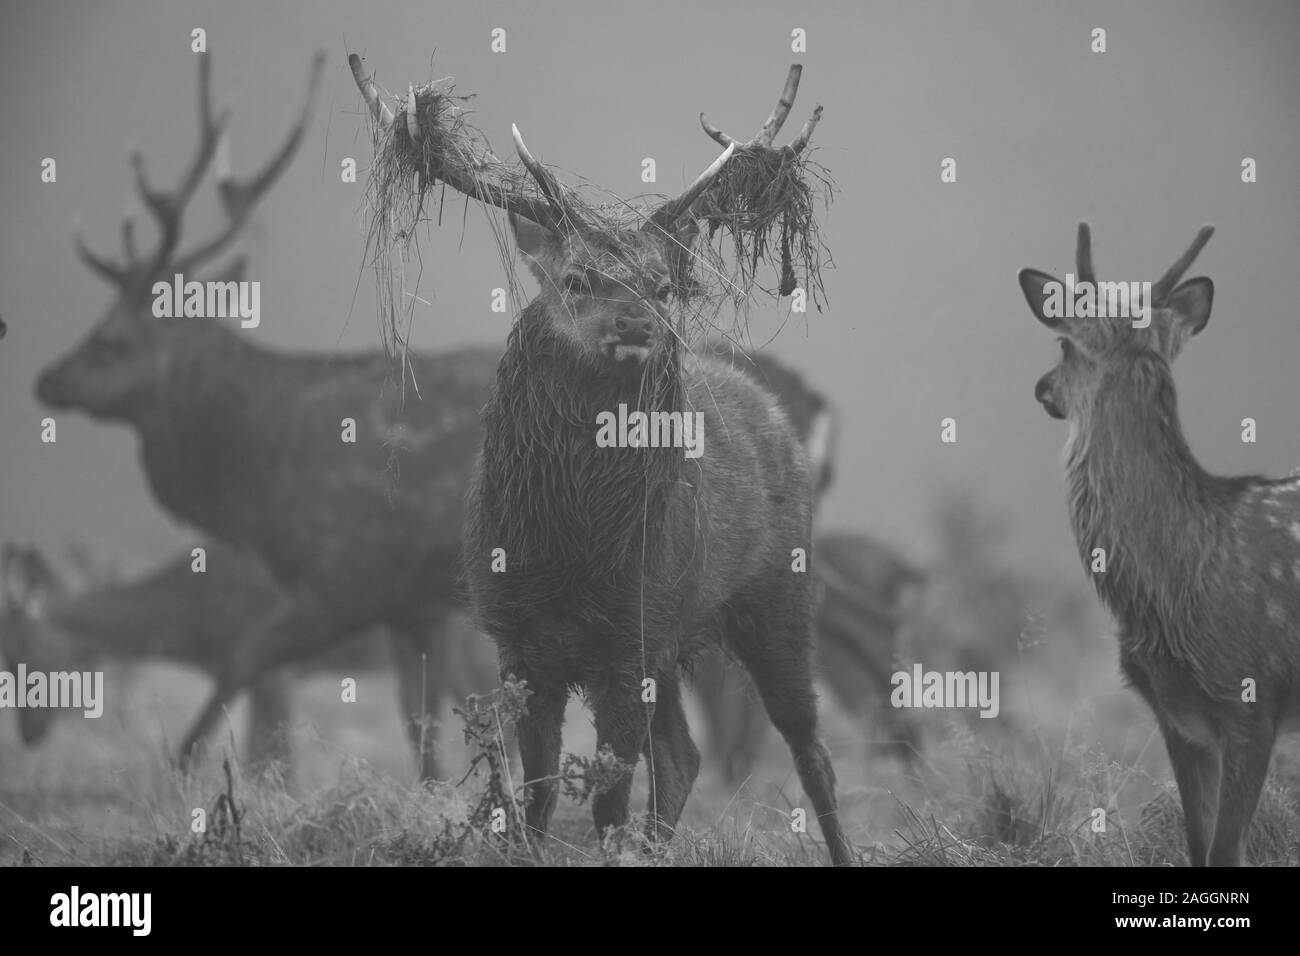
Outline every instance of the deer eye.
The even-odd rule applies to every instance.
[[[564,287],[565,291],[575,294],[590,294],[590,286],[584,275],[574,273],[565,277],[564,282]]]
[[[672,287],[670,283],[664,282],[656,289],[655,297],[658,301],[663,302],[667,301],[670,295]]]

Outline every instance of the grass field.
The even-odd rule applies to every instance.
[[[393,702],[395,690],[388,674],[365,676],[356,703],[340,703],[337,678],[322,675],[302,683],[294,696],[298,719],[289,731],[297,756],[291,776],[281,766],[250,775],[234,769],[229,790],[240,818],[237,834],[225,809],[227,788],[220,756],[238,753],[245,720],[242,705],[233,711],[208,760],[187,780],[171,769],[166,757],[206,688],[204,680],[174,668],[109,671],[105,681],[132,702],[98,720],[65,717],[42,748],[24,751],[8,718],[0,726],[0,859],[5,864],[383,865],[420,863],[505,864],[814,865],[824,861],[817,833],[791,833],[789,812],[803,798],[784,746],[771,734],[752,779],[731,792],[706,762],[675,841],[659,853],[646,853],[637,833],[598,845],[586,807],[562,798],[551,837],[540,847],[511,846],[467,823],[485,784],[481,773],[458,785],[417,786]],[[1145,708],[1113,675],[1113,651],[1099,639],[1093,659],[1079,662],[1077,697],[1067,698],[1024,664],[1021,675],[1003,675],[1003,714],[991,721],[932,710],[921,715],[928,745],[919,774],[909,776],[890,760],[866,760],[863,728],[827,708],[825,733],[837,760],[842,814],[865,863],[888,865],[1179,865],[1184,863],[1180,814],[1159,737]],[[1296,803],[1300,756],[1295,745],[1281,750],[1252,832],[1251,859],[1265,865],[1300,864],[1300,818]],[[591,754],[595,735],[587,712],[575,700],[566,725],[566,752]],[[439,728],[444,765],[460,774],[470,758],[450,713]],[[637,771],[632,808],[645,807],[645,765]],[[195,808],[207,810],[206,833],[190,830]],[[1094,832],[1095,809],[1105,810],[1105,832]]]
[[[12,715],[0,711],[0,864],[387,865],[399,864],[522,865],[822,865],[826,859],[815,820],[803,834],[792,832],[790,813],[805,799],[783,742],[770,731],[750,779],[730,788],[709,759],[697,707],[688,699],[688,717],[705,760],[674,840],[654,853],[645,853],[637,816],[622,838],[598,844],[587,806],[563,795],[546,842],[524,846],[491,834],[485,815],[498,806],[513,814],[507,797],[491,798],[483,766],[462,782],[475,753],[498,747],[489,734],[467,748],[461,718],[447,711],[436,727],[446,784],[420,787],[397,714],[395,681],[387,670],[357,674],[357,702],[342,703],[338,673],[301,678],[294,693],[293,766],[253,771],[240,768],[248,705],[241,701],[227,716],[200,767],[187,779],[168,760],[209,689],[205,679],[179,668],[151,665],[106,670],[104,717],[65,716],[38,749],[23,748]],[[841,814],[864,863],[879,865],[1186,865],[1181,811],[1162,742],[1149,709],[1120,682],[1112,624],[1080,580],[1042,580],[1019,570],[996,521],[968,501],[953,497],[937,511],[927,593],[899,657],[934,669],[1000,672],[1000,713],[992,720],[954,709],[915,711],[925,742],[915,773],[889,759],[868,756],[872,728],[822,698],[823,731],[836,763]],[[1300,865],[1300,737],[1282,738],[1251,834],[1247,857],[1257,865]],[[576,698],[570,702],[564,738],[565,752],[590,759],[596,746],[591,717]],[[456,657],[476,687],[495,672],[490,642],[467,631]],[[647,771],[642,762],[633,781],[633,814],[646,807]],[[194,811],[206,811],[206,832],[193,833]],[[574,764],[569,784],[580,789],[583,766]],[[240,815],[237,832],[227,808],[231,798]],[[519,782],[517,760],[503,790]],[[225,756],[233,757],[230,781],[222,770]]]

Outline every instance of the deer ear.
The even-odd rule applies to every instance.
[[[700,221],[692,215],[685,215],[679,219],[673,230],[674,237],[687,253],[692,249],[700,234]]]
[[[1060,295],[1065,286],[1052,275],[1037,270],[1025,268],[1018,273],[1018,281],[1029,307],[1037,319],[1048,327],[1056,331],[1063,330],[1063,321],[1059,314],[1060,309],[1053,309],[1058,314],[1048,315],[1046,307],[1047,302],[1053,297],[1049,290],[1053,288],[1057,290],[1056,295]]]
[[[1197,277],[1181,283],[1166,299],[1165,306],[1170,312],[1176,327],[1181,330],[1184,338],[1192,336],[1200,332],[1208,322],[1211,311],[1214,291],[1213,282],[1207,277]]]
[[[538,280],[544,286],[555,283],[563,264],[563,243],[561,237],[551,230],[512,213],[508,216],[510,225],[520,252]]]

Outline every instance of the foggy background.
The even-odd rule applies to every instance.
[[[736,136],[750,137],[773,106],[789,62],[806,65],[786,142],[818,102],[826,109],[813,141],[841,188],[822,227],[838,268],[824,273],[829,310],[792,318],[769,351],[806,373],[841,409],[843,421],[836,482],[821,514],[822,527],[869,530],[924,560],[935,501],[954,488],[1008,518],[1012,553],[1024,567],[1056,570],[1086,587],[1067,524],[1059,458],[1066,431],[1033,401],[1034,381],[1056,361],[1057,343],[1030,315],[1014,279],[1021,266],[1071,271],[1076,221],[1090,219],[1101,278],[1154,281],[1207,221],[1219,229],[1192,271],[1216,281],[1215,315],[1176,367],[1184,426],[1195,454],[1210,471],[1284,474],[1300,462],[1300,337],[1292,281],[1300,271],[1300,7],[1291,2],[983,3],[561,3],[222,2],[0,4],[0,309],[10,333],[0,345],[0,537],[58,549],[77,542],[128,571],[153,565],[193,542],[151,500],[128,429],[60,413],[57,444],[42,444],[33,384],[39,369],[76,345],[111,302],[111,292],[75,258],[70,224],[78,213],[91,248],[118,256],[118,223],[134,197],[127,156],[141,145],[154,183],[170,189],[195,145],[196,64],[189,31],[206,28],[216,106],[233,105],[232,156],[238,176],[263,164],[301,103],[313,50],[328,51],[322,94],[300,154],[263,203],[247,245],[262,289],[262,327],[241,333],[270,348],[353,351],[379,345],[372,274],[363,268],[365,171],[372,152],[345,53],[357,50],[388,91],[449,74],[477,97],[472,121],[504,156],[516,121],[538,157],[621,195],[676,192],[718,153],[696,122],[699,111]],[[504,341],[512,316],[490,312],[491,290],[507,282],[481,211],[451,203],[443,225],[421,236],[425,267],[412,344],[422,349]],[[186,221],[185,245],[212,233],[221,221],[209,180]],[[957,418],[958,444],[940,444],[940,419]],[[1091,54],[1089,31],[1105,26],[1109,52]],[[1258,420],[1258,444],[1240,443],[1240,420]],[[341,183],[340,160],[357,158],[359,183]],[[641,159],[657,159],[659,183],[640,183]],[[790,54],[791,28],[807,30],[808,53]],[[492,28],[507,29],[508,53],[489,52]],[[942,158],[957,159],[957,184],[939,182]],[[1258,183],[1239,181],[1244,156],[1258,161]],[[58,160],[58,183],[41,183],[42,158]],[[783,317],[755,313],[755,340]]]

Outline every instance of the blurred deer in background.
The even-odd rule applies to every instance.
[[[114,264],[77,245],[84,262],[113,285],[118,298],[80,347],[40,375],[36,393],[45,404],[131,425],[139,437],[143,467],[156,498],[173,517],[264,561],[286,596],[255,624],[229,639],[235,644],[219,663],[215,689],[182,744],[182,767],[233,696],[281,664],[307,658],[350,636],[380,623],[406,639],[411,660],[418,662],[449,613],[463,522],[463,495],[481,440],[478,412],[486,400],[499,350],[464,350],[433,357],[407,356],[408,367],[421,393],[405,401],[389,359],[378,353],[353,356],[287,354],[260,348],[226,323],[211,319],[157,319],[151,312],[153,283],[192,273],[228,249],[258,202],[287,166],[303,137],[323,58],[315,58],[307,103],[271,161],[249,181],[234,180],[223,157],[216,162],[217,187],[228,220],[215,237],[180,251],[181,217],[218,150],[228,116],[213,117],[210,95],[210,57],[199,55],[199,146],[174,193],[151,189],[139,153],[132,157],[138,189],[159,230],[157,246],[138,257],[130,221],[123,226],[124,264]],[[436,773],[426,729],[432,698],[407,717],[425,778]],[[356,443],[343,442],[343,419],[355,421]],[[438,681],[423,681],[430,694]]]
[[[815,675],[828,686],[834,701],[848,714],[867,720],[867,753],[896,758],[909,769],[914,767],[922,746],[921,726],[910,712],[889,706],[890,682],[923,582],[922,575],[886,546],[865,535],[849,533],[815,535],[816,562],[812,572],[821,592],[815,618]],[[735,789],[751,774],[768,730],[768,722],[746,686],[737,682],[722,660],[709,656],[693,670],[693,680],[708,730],[710,750],[726,785]]]
[[[698,771],[699,755],[689,736],[680,696],[678,667],[722,643],[751,673],[772,719],[785,738],[821,825],[833,863],[850,863],[851,849],[838,821],[830,756],[820,741],[811,670],[814,590],[810,576],[792,571],[792,550],[810,548],[810,486],[804,452],[787,417],[771,394],[724,362],[685,350],[671,329],[669,302],[685,285],[684,271],[700,227],[691,209],[738,146],[734,140],[682,195],[661,205],[639,228],[617,229],[588,221],[552,175],[533,158],[515,128],[515,151],[538,187],[537,194],[487,189],[444,168],[421,170],[422,175],[507,212],[521,253],[541,285],[541,293],[516,319],[485,415],[484,452],[471,489],[465,551],[466,573],[479,622],[497,642],[503,676],[524,679],[532,692],[517,737],[529,793],[524,816],[531,831],[545,833],[556,802],[563,716],[570,687],[582,687],[594,709],[598,744],[632,767],[644,752],[651,770],[649,837],[671,837]],[[696,460],[685,459],[681,448],[601,448],[596,445],[597,415],[620,407],[651,412],[702,411],[709,450]],[[593,798],[593,818],[601,837],[627,821],[631,780],[626,778]],[[776,109],[754,143],[769,149],[793,102],[796,68]],[[378,122],[396,122],[354,56],[353,73]],[[420,133],[413,92],[403,118],[413,142]],[[788,149],[801,150],[810,136],[815,117]],[[642,700],[646,678],[654,680],[654,702]],[[492,568],[504,556],[504,573]]]
[[[1123,673],[1154,711],[1170,757],[1183,808],[1191,866],[1243,865],[1248,833],[1278,734],[1300,727],[1300,478],[1213,477],[1198,465],[1182,432],[1170,367],[1189,340],[1207,326],[1213,298],[1213,282],[1204,276],[1179,282],[1214,231],[1206,225],[1189,248],[1151,288],[1141,328],[1130,318],[1059,318],[1046,306],[1053,289],[1076,292],[1042,271],[1022,269],[1018,281],[1035,317],[1059,336],[1062,352],[1058,365],[1039,380],[1034,395],[1050,416],[1070,423],[1065,456],[1070,516],[1084,565],[1091,568],[1103,548],[1106,571],[1091,574],[1097,592],[1120,623],[1120,660]],[[1096,287],[1088,224],[1080,223],[1076,251],[1077,282]]]
[[[30,671],[86,671],[110,662],[171,662],[193,667],[214,680],[229,668],[228,659],[239,650],[238,637],[273,610],[283,596],[279,586],[257,559],[212,541],[205,542],[207,571],[194,573],[189,553],[132,582],[70,593],[38,550],[7,545],[0,556],[0,577],[4,598],[0,608],[0,660],[10,667],[24,662]],[[327,671],[355,677],[392,667],[398,680],[403,721],[427,705],[436,717],[440,701],[447,697],[458,702],[470,693],[484,693],[496,685],[495,669],[484,665],[476,637],[469,648],[465,634],[430,634],[422,666],[406,638],[393,639],[390,655],[376,630],[357,636],[293,668],[282,668],[261,675],[249,688],[251,706],[244,757],[252,765],[268,760],[291,761],[284,728],[291,720],[289,674]],[[50,708],[24,708],[17,710],[20,734],[26,745],[40,744],[58,711]]]
[[[922,750],[922,730],[912,711],[890,706],[891,680],[908,645],[925,584],[925,576],[891,548],[869,536],[855,533],[829,533],[816,536],[817,556],[816,579],[823,589],[815,624],[817,635],[817,672],[841,707],[852,715],[866,718],[868,753],[896,758],[908,769],[914,768]]]
[[[923,576],[888,548],[864,534],[836,533],[815,536],[815,561],[812,568],[820,596],[815,621],[815,674],[828,686],[839,706],[852,715],[869,718],[869,752],[895,756],[911,767],[921,747],[920,727],[910,713],[888,706],[890,682],[907,620],[917,603]],[[722,654],[706,655],[693,669],[691,682],[702,708],[712,759],[720,768],[724,782],[734,789],[750,775],[770,724],[743,678],[730,669]],[[761,351],[744,356],[723,344],[713,344],[713,353],[754,377],[778,397],[807,452],[815,507],[832,483],[838,423],[836,413],[825,397],[802,377]]]

